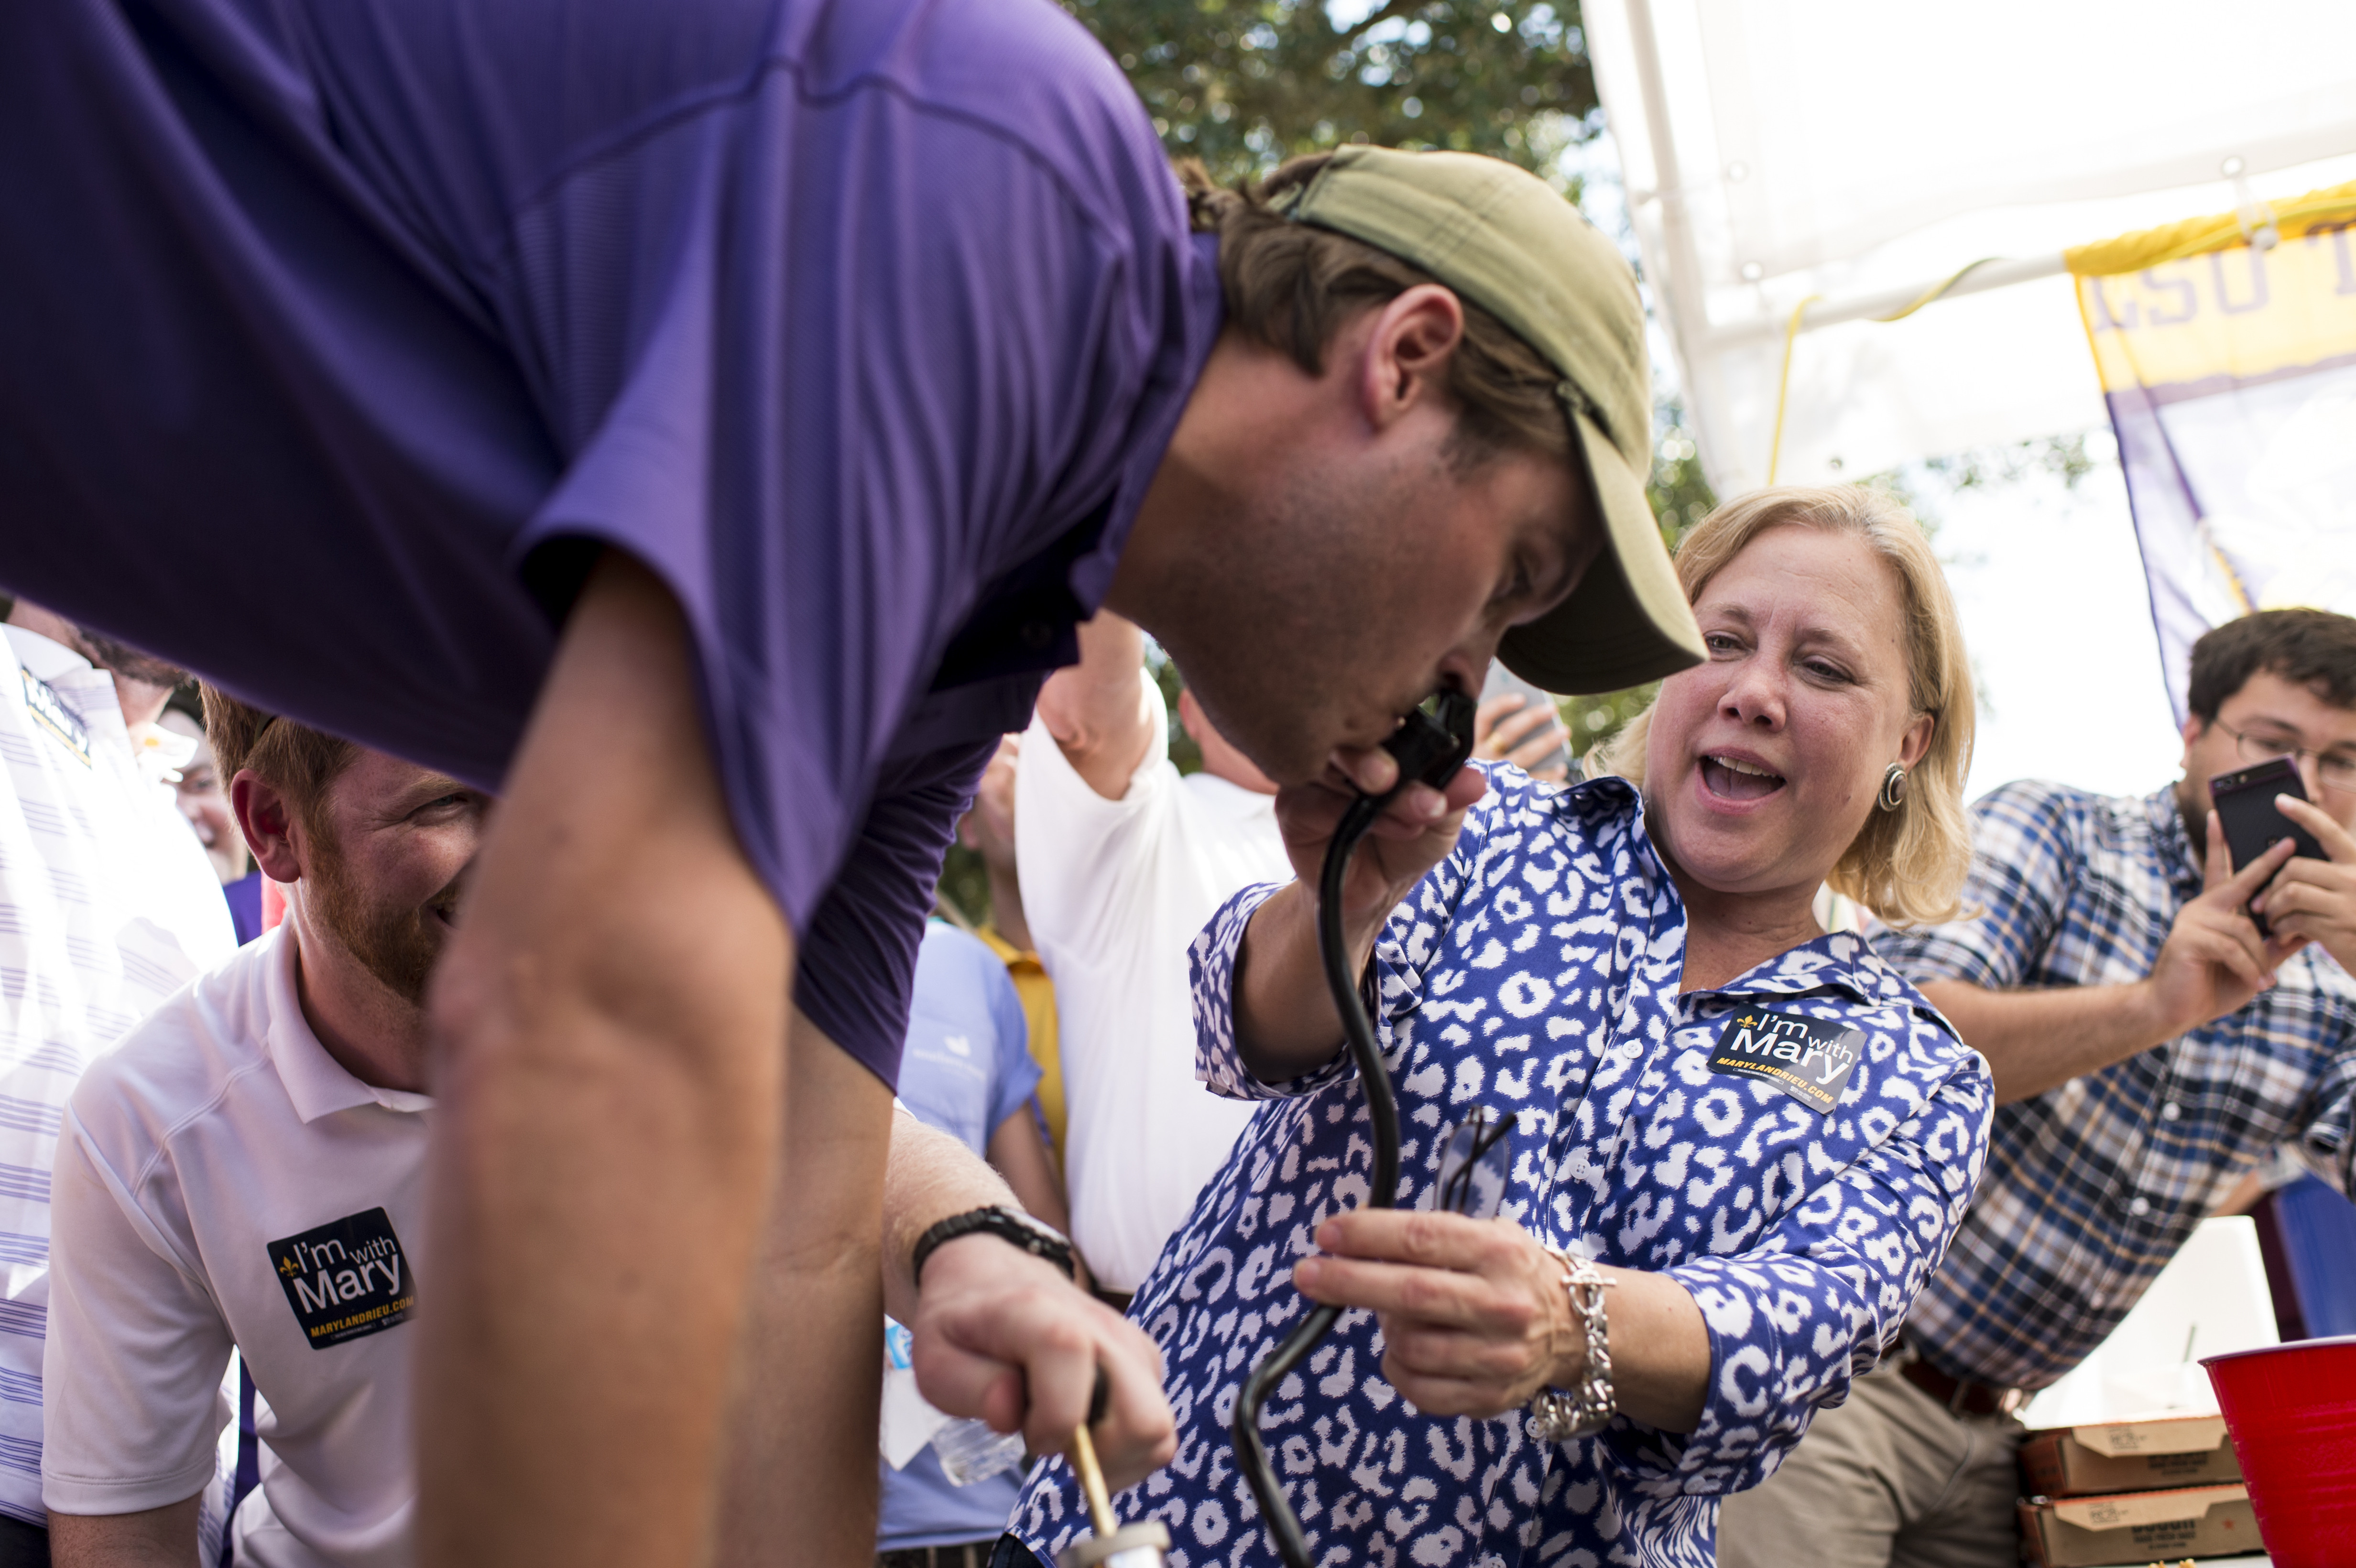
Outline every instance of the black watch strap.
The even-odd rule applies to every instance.
[[[980,1232],[992,1234],[1027,1253],[1050,1262],[1070,1277],[1076,1278],[1074,1251],[1068,1240],[1053,1229],[1016,1208],[995,1204],[949,1216],[930,1226],[916,1242],[912,1254],[912,1276],[920,1288],[924,1266],[934,1251],[949,1241]]]

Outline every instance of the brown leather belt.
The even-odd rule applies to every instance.
[[[2011,1414],[2029,1402],[2029,1392],[1950,1376],[1910,1350],[1898,1368],[1900,1374],[1944,1407],[1951,1415],[1987,1417]]]

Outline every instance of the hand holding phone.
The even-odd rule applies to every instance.
[[[2276,843],[2286,837],[2294,841],[2293,858],[2329,859],[2312,832],[2285,816],[2274,803],[2277,795],[2304,801],[2308,798],[2297,769],[2289,758],[2279,758],[2214,777],[2210,782],[2213,809],[2222,828],[2233,864],[2237,871],[2254,862]],[[2272,935],[2264,914],[2251,912],[2261,936]]]
[[[1486,759],[1513,762],[1533,777],[1543,781],[1563,783],[1574,781],[1579,773],[1569,750],[1569,734],[1558,715],[1553,696],[1511,673],[1501,661],[1492,660],[1481,694],[1475,733],[1475,753]]]

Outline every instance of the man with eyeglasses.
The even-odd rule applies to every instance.
[[[1875,938],[1992,1065],[1998,1104],[1986,1172],[1976,1203],[1879,1371],[1858,1381],[1848,1404],[1824,1412],[1783,1467],[1760,1489],[1727,1499],[1719,1534],[1725,1568],[1810,1562],[1823,1568],[2013,1568],[2019,1407],[2075,1366],[2112,1331],[2234,1180],[2279,1144],[2296,1145],[2319,1174],[2349,1191],[2356,1143],[2356,619],[2317,610],[2255,613],[2210,631],[2191,651],[2182,779],[2147,797],[2108,798],[2044,781],[2006,784],[1974,805],[1976,860],[1961,921]],[[2329,859],[2291,858],[2288,841],[2235,869],[2211,805],[2210,778],[2285,755],[2295,759],[2309,800],[2279,799],[2280,810],[2312,832]],[[2273,935],[2261,937],[2249,909],[2265,915]]]

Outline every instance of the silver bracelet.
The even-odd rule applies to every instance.
[[[1617,1394],[1612,1381],[1603,1291],[1616,1282],[1605,1278],[1591,1261],[1547,1247],[1547,1252],[1564,1269],[1564,1286],[1586,1339],[1586,1359],[1577,1384],[1569,1391],[1543,1387],[1530,1401],[1527,1433],[1534,1441],[1551,1444],[1586,1437],[1604,1429],[1617,1413]]]

